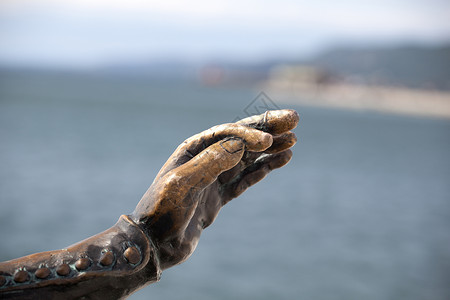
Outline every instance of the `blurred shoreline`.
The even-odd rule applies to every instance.
[[[391,113],[426,117],[450,119],[450,92],[445,91],[386,86],[355,84],[344,83],[322,84],[302,83],[276,79],[270,79],[258,85],[258,89],[265,91],[269,91],[269,95],[278,102],[289,104],[315,106],[322,107],[357,110],[368,110],[386,113]]]

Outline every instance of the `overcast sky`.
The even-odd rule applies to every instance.
[[[408,43],[436,44],[450,41],[450,1],[446,0],[342,0],[338,1],[324,0],[305,1],[301,0],[254,1],[242,0],[193,0],[189,1],[173,0],[160,1],[148,0],[0,0],[0,63],[31,65],[74,66],[88,66],[120,61],[156,60],[167,58],[187,59],[196,61],[218,59],[253,61],[276,57],[301,57],[330,46],[341,45],[398,45]]]

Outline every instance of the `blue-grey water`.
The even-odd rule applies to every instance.
[[[185,263],[164,272],[161,281],[134,294],[130,299],[406,299],[450,300],[450,121],[442,120],[293,106],[301,116],[300,126],[295,131],[299,139],[292,161],[225,207],[214,224],[205,231],[194,255]],[[128,79],[90,75],[48,74],[3,73],[0,78],[0,260],[7,260],[39,251],[61,248],[99,232],[114,224],[120,214],[131,212],[167,157],[184,139],[213,125],[231,121],[244,115],[243,110],[259,91],[247,88],[208,88],[184,82],[160,82],[143,78]],[[274,100],[280,108],[287,106]]]

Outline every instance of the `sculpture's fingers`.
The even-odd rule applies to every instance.
[[[203,150],[209,146],[227,137],[233,136],[241,139],[246,143],[246,150],[258,152],[263,151],[270,147],[272,143],[272,136],[269,134],[256,129],[245,126],[232,123],[215,126],[198,134],[197,134],[186,140],[178,147],[162,168],[157,176],[158,179],[171,170],[185,163],[190,160]]]
[[[269,111],[261,115],[246,118],[235,123],[219,125],[193,136],[182,143],[175,151],[161,169],[155,180],[157,180],[171,170],[188,161],[201,151],[210,145],[228,136],[234,136],[242,138],[247,143],[247,150],[251,151],[260,152],[268,148],[272,142],[272,138],[264,135],[261,131],[276,135],[284,133],[296,127],[299,120],[299,115],[295,110],[285,109],[286,110]]]
[[[239,164],[232,169],[220,175],[219,180],[220,183],[226,183],[228,182],[250,165],[264,153],[272,154],[284,151],[295,145],[297,139],[294,133],[289,131],[297,126],[299,119],[299,114],[294,110],[286,109],[284,110],[268,111],[263,114],[246,118],[236,122],[238,124],[261,130],[269,133],[273,135],[273,142],[271,146],[263,152],[245,152],[243,158]]]
[[[245,149],[245,145],[243,139],[231,137],[211,145],[184,165],[176,168],[168,173],[156,184],[152,185],[141,200],[133,213],[133,218],[141,222],[145,222],[149,227],[155,237],[161,239],[168,239],[184,231],[189,223],[195,211],[199,197],[196,194],[207,186],[214,182],[219,174],[235,166],[241,159]]]
[[[222,190],[223,204],[224,205],[232,199],[237,197],[241,194],[248,188],[263,179],[269,172],[273,170],[281,167],[287,164],[290,160],[292,156],[292,150],[288,150],[275,154],[270,154],[263,157],[258,160],[252,165],[250,166],[237,176],[230,182],[224,185]]]
[[[297,140],[296,135],[292,132],[288,132],[280,135],[273,136],[273,141],[272,146],[267,149],[263,152],[252,152],[246,151],[243,156],[241,161],[234,167],[228,171],[222,173],[219,177],[219,182],[223,184],[231,181],[234,177],[256,161],[261,155],[266,154],[273,154],[281,152],[286,150],[294,146]]]
[[[278,110],[268,111],[263,114],[246,118],[235,123],[238,124],[250,127],[264,131],[274,135],[278,135],[293,129],[297,126],[299,119],[299,115],[295,110],[289,109],[284,109],[282,110]]]
[[[293,132],[288,132],[280,135],[273,136],[273,142],[272,146],[267,149],[263,152],[253,152],[245,151],[243,156],[239,163],[231,169],[220,174],[218,178],[218,183],[221,185],[230,181],[245,169],[254,163],[261,155],[268,154],[273,154],[281,152],[286,150],[292,147],[296,143],[297,139]],[[210,201],[204,205],[202,217],[200,222],[197,221],[198,224],[201,224],[201,228],[205,228],[211,224],[214,220],[218,212],[215,206],[220,205],[220,204]],[[258,174],[254,174],[253,180],[256,180],[258,178]],[[191,228],[192,232],[195,228]],[[194,227],[194,224],[189,226]],[[272,162],[272,166],[275,164]],[[208,209],[212,206],[212,209]],[[261,177],[263,172],[261,172]],[[199,212],[199,209],[196,210]]]

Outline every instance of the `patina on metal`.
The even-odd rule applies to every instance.
[[[177,148],[164,165],[132,214],[122,215],[117,223],[108,230],[61,250],[43,252],[0,263],[0,299],[122,299],[144,286],[159,280],[163,270],[181,263],[191,256],[197,245],[202,231],[214,221],[221,207],[266,176],[271,170],[282,167],[291,159],[292,153],[290,149],[296,142],[296,135],[290,131],[296,127],[300,116],[293,110],[277,110],[244,119],[238,122],[215,126],[186,140]]]

